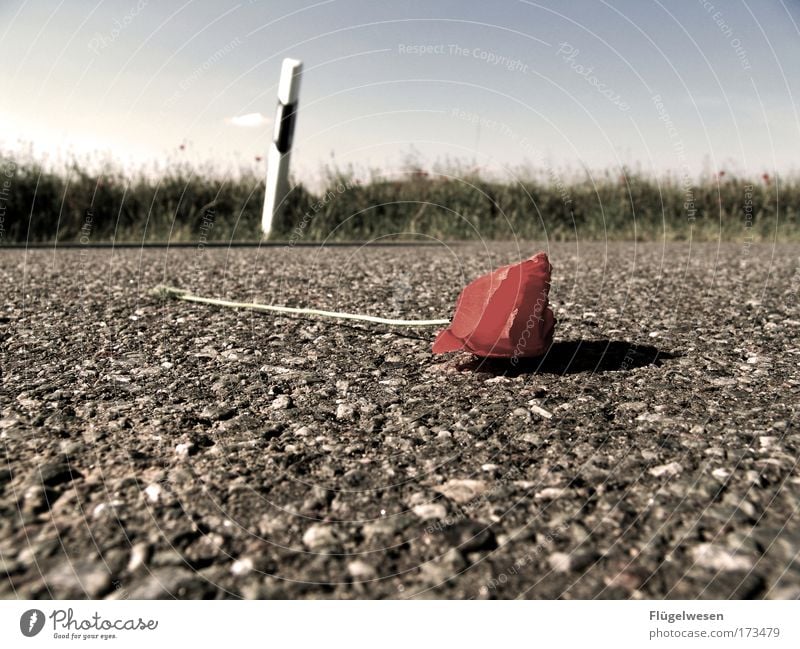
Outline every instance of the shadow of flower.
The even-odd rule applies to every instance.
[[[663,351],[649,345],[639,345],[625,341],[611,340],[579,340],[557,342],[553,343],[544,355],[536,358],[480,358],[476,357],[465,363],[459,364],[458,369],[464,371],[474,371],[514,377],[525,374],[554,374],[563,375],[587,372],[591,373],[617,371],[627,371],[637,368],[652,365],[661,365],[664,360],[675,358],[678,354]]]

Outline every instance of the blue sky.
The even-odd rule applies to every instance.
[[[0,97],[0,144],[6,150],[31,144],[36,154],[58,161],[68,153],[100,153],[125,165],[154,164],[164,167],[180,157],[221,167],[258,166],[269,141],[281,58],[292,55],[305,63],[293,161],[296,176],[311,181],[327,163],[396,172],[413,154],[425,168],[450,159],[498,176],[515,174],[518,167],[616,170],[624,163],[651,173],[702,173],[720,169],[755,173],[796,172],[800,148],[800,2],[784,0],[579,1],[575,2],[326,0],[306,2],[244,0],[240,2],[125,0],[0,1],[0,40],[4,57],[3,91]]]

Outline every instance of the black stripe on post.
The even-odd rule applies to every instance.
[[[285,154],[290,150],[292,146],[296,112],[296,104],[285,104],[279,103],[276,116],[276,124],[278,125],[277,136],[275,140],[276,147],[281,154]]]

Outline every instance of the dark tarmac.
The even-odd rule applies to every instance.
[[[0,251],[0,360],[0,576],[0,598],[796,598],[800,596],[800,435],[796,426],[800,387],[800,245],[578,243],[547,247],[554,269],[551,303],[557,316],[556,341],[547,356],[513,366],[464,354],[433,356],[429,350],[437,328],[405,329],[238,311],[157,299],[149,290],[162,283],[210,296],[405,318],[448,318],[460,289],[473,277],[544,249],[536,244],[464,244],[435,247],[52,249]]]

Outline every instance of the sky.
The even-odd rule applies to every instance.
[[[313,182],[327,165],[394,174],[413,164],[433,170],[460,166],[496,176],[515,176],[523,167],[541,173],[559,169],[616,173],[624,165],[652,174],[755,173],[796,173],[800,165],[800,2],[796,0],[581,0],[575,1],[461,0],[245,0],[230,3],[205,0],[0,0],[0,47],[3,54],[3,79],[0,94],[0,151],[23,149],[55,165],[73,155],[109,160],[125,167],[162,169],[183,160],[220,169],[261,168],[271,136],[281,59],[292,56],[305,62],[291,169],[296,178]]]

